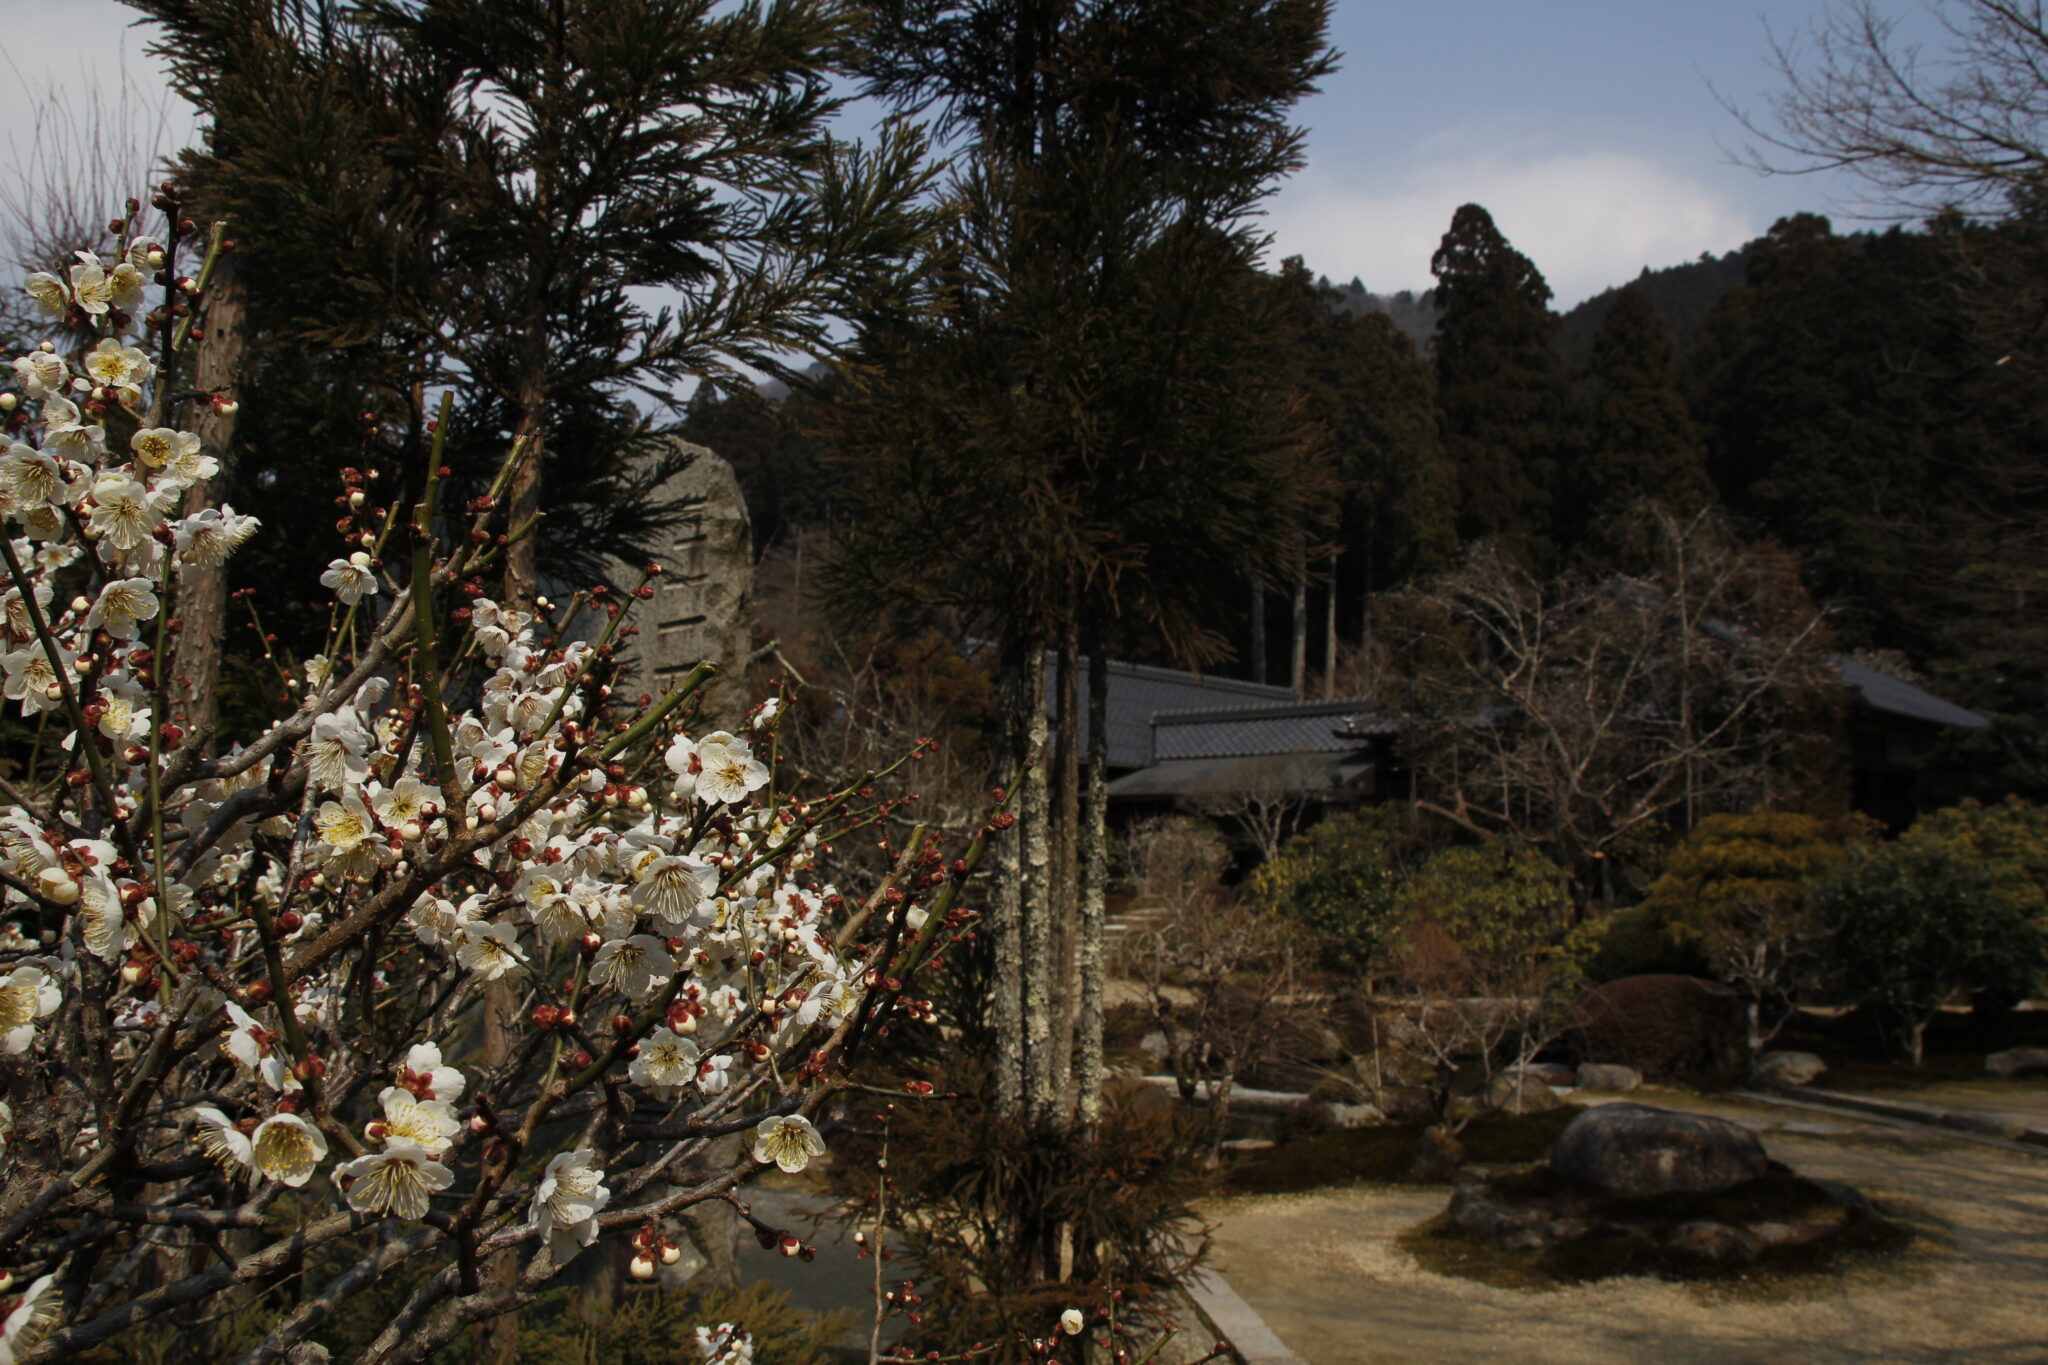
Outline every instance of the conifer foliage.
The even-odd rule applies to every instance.
[[[1485,208],[1471,203],[1459,208],[1431,263],[1440,318],[1432,348],[1446,443],[1460,480],[1459,533],[1467,539],[1500,537],[1538,560],[1548,559],[1551,497],[1564,435],[1566,393],[1562,368],[1552,348],[1551,290],[1536,266],[1508,243]]]

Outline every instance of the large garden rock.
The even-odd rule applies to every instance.
[[[1679,1192],[1708,1193],[1734,1188],[1762,1177],[1770,1167],[1760,1140],[1751,1131],[1720,1118],[1667,1111],[1629,1103],[1616,1103],[1590,1109],[1573,1121],[1559,1138],[1551,1155],[1551,1167],[1581,1188],[1611,1197],[1638,1198]]]
[[[1986,1070],[1991,1074],[2006,1078],[2048,1075],[2048,1048],[2015,1048],[1991,1054],[1986,1059]]]
[[[1599,1092],[1624,1093],[1638,1088],[1644,1082],[1641,1074],[1632,1067],[1617,1064],[1589,1063],[1579,1065],[1576,1075],[1577,1086],[1581,1089]]]
[[[1511,1115],[1519,1115],[1545,1112],[1559,1107],[1562,1103],[1550,1085],[1527,1071],[1508,1071],[1494,1077],[1484,1093],[1485,1108]]]
[[[1828,1070],[1825,1062],[1814,1053],[1795,1051],[1779,1051],[1766,1053],[1758,1059],[1755,1068],[1755,1079],[1762,1084],[1774,1086],[1802,1086],[1810,1083]]]

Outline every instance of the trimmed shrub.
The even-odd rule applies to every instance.
[[[1703,975],[1707,962],[1694,946],[1675,940],[1662,914],[1652,907],[1637,905],[1580,925],[1568,937],[1565,951],[1585,979],[1598,984],[1638,975]]]
[[[2023,998],[2039,983],[2048,952],[2036,881],[2025,852],[2001,843],[2008,822],[2023,830],[2026,815],[2000,807],[1937,813],[1893,843],[1855,853],[1813,893],[1814,912],[1830,930],[1831,957],[1844,988],[1876,1005],[1895,1048],[1911,1063],[1920,1063],[1925,1027],[1943,1005],[1983,992],[2003,1002]]]
[[[1658,974],[1622,978],[1591,989],[1580,997],[1575,1040],[1585,1060],[1633,1067],[1646,1078],[1718,1079],[1739,1073],[1747,1057],[1747,1020],[1740,995],[1724,986],[1698,977]]]
[[[1245,885],[1245,896],[1252,904],[1295,920],[1316,935],[1321,944],[1321,964],[1332,970],[1370,974],[1399,917],[1398,896],[1405,873],[1420,865],[1429,851],[1429,840],[1418,831],[1413,811],[1393,803],[1328,819],[1289,840],[1275,858],[1255,870]]]

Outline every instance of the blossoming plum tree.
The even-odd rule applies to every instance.
[[[243,1360],[277,1360],[383,1276],[416,1286],[356,1360],[418,1361],[471,1325],[515,1310],[611,1235],[635,1267],[671,1250],[662,1221],[699,1201],[728,1199],[760,1169],[800,1170],[825,1149],[832,1096],[857,1087],[864,1044],[905,1017],[931,1018],[914,983],[973,919],[956,898],[981,855],[981,837],[949,858],[878,789],[897,769],[810,796],[790,788],[775,765],[777,702],[763,705],[745,735],[689,733],[704,668],[654,696],[622,676],[611,646],[632,605],[597,591],[526,615],[491,603],[482,585],[529,526],[503,527],[496,495],[519,466],[515,449],[490,496],[444,507],[436,457],[408,498],[344,470],[342,548],[321,581],[333,594],[327,649],[309,661],[272,660],[290,709],[260,734],[223,737],[183,727],[165,665],[185,571],[219,563],[259,530],[257,519],[226,506],[181,516],[184,492],[216,472],[185,425],[203,405],[230,401],[179,383],[223,242],[179,218],[176,188],[164,187],[165,227],[151,237],[133,200],[107,251],[28,280],[28,293],[64,337],[17,359],[0,401],[5,698],[41,738],[0,787],[0,872],[9,920],[0,941],[0,1294],[0,1361],[68,1359],[181,1311],[252,1291],[341,1247],[343,1271],[313,1280]],[[479,1006],[490,982],[510,983],[531,1026],[500,1064],[476,1064]],[[881,839],[891,869],[861,896],[835,889],[826,868],[834,839]],[[752,1130],[751,1159],[698,1179],[715,1138]],[[563,640],[554,628],[597,607],[597,640]],[[479,1275],[486,1258],[512,1253],[520,1268],[509,1280]],[[757,1231],[808,1257],[800,1240],[756,1223]]]

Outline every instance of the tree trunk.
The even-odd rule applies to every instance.
[[[1080,821],[1079,859],[1080,863],[1078,963],[1079,967],[1078,1078],[1078,1111],[1083,1123],[1094,1124],[1100,1115],[1104,1074],[1103,1036],[1106,977],[1104,955],[1107,864],[1106,831],[1107,744],[1106,725],[1108,683],[1105,653],[1098,647],[1091,650],[1088,665],[1087,775]]]
[[[1061,975],[1053,958],[1056,939],[1049,834],[1051,808],[1048,764],[1044,753],[1047,737],[1045,654],[1038,646],[1026,666],[1025,751],[1035,771],[1022,790],[1018,827],[1021,834],[1021,927],[1026,1121],[1037,1128],[1051,1123],[1059,1096],[1052,1089],[1055,1072],[1052,1064],[1054,993]]]
[[[1022,847],[1025,834],[1020,822],[996,837],[996,864],[988,930],[992,943],[989,1025],[994,1037],[997,1112],[1013,1118],[1022,1115],[1024,1094],[1023,945]],[[999,706],[1005,723],[1008,770],[1001,779],[1013,789],[1007,811],[1020,815],[1023,805],[1022,787],[1032,782],[1028,744],[1030,687],[1035,683],[1042,717],[1043,653],[1034,642],[1010,648],[1002,663]]]
[[[544,356],[530,357],[522,372],[518,404],[519,416],[514,435],[515,448],[520,451],[520,460],[505,490],[507,534],[516,535],[525,527],[527,533],[507,548],[504,566],[503,595],[505,602],[519,610],[531,612],[538,593],[538,525],[534,520],[540,511],[547,399]]]
[[[1325,618],[1325,673],[1323,681],[1323,698],[1332,700],[1337,694],[1337,667],[1339,643],[1338,618],[1338,556],[1333,550],[1329,563],[1330,570]]]
[[[1063,632],[1058,667],[1058,722],[1054,740],[1056,787],[1053,792],[1055,844],[1054,911],[1057,978],[1054,1028],[1048,1061],[1054,1112],[1063,1118],[1069,1111],[1073,1080],[1073,1050],[1078,1018],[1078,930],[1082,707],[1085,694],[1079,683],[1081,653],[1077,621],[1071,615]]]
[[[1308,623],[1306,538],[1297,551],[1292,609],[1291,635],[1290,685],[1297,698],[1305,697],[1306,679]]]
[[[218,721],[222,661],[228,628],[227,567],[185,566],[180,567],[176,611],[184,626],[175,646],[173,684],[187,728],[197,731]],[[226,390],[232,395],[241,378],[247,346],[246,288],[241,278],[235,254],[219,255],[208,287],[205,313],[206,335],[197,348],[193,386],[205,391]],[[232,488],[234,416],[219,413],[210,402],[201,402],[191,428],[201,439],[203,450],[220,463],[216,478],[188,490],[181,510],[187,517],[227,500]]]
[[[497,980],[486,985],[483,1010],[482,1065],[488,1070],[508,1061],[518,1043],[518,993],[511,981]],[[481,1365],[517,1365],[519,1353],[518,1315],[506,1314],[479,1324],[475,1330],[475,1360]],[[517,1284],[522,1272],[517,1248],[499,1252],[485,1259],[481,1278],[487,1287],[509,1288]]]
[[[1268,649],[1266,625],[1265,595],[1262,588],[1254,586],[1252,590],[1250,649],[1253,681],[1263,684],[1268,680]]]

